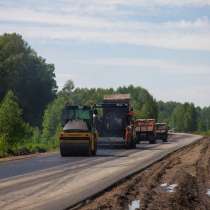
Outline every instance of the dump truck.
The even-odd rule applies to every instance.
[[[80,155],[86,155],[90,156],[92,155],[96,155],[97,147],[97,138],[98,136],[97,131],[95,127],[95,117],[97,113],[96,112],[92,107],[88,106],[76,106],[66,105],[63,112],[62,117],[62,122],[63,128],[61,133],[60,134],[60,152],[61,156]]]
[[[134,126],[133,121],[133,113],[131,105],[131,99],[129,94],[114,94],[112,95],[108,95],[104,97],[103,103],[96,105],[96,107],[102,109],[101,116],[98,120],[97,127],[98,125],[99,136],[109,144],[123,144],[125,145],[127,149],[135,148],[136,146],[136,142]]]
[[[135,129],[137,142],[139,143],[141,141],[149,141],[150,144],[155,144],[156,142],[156,120],[154,119],[136,119],[134,125],[135,123]]]
[[[156,123],[156,139],[159,139],[163,141],[163,142],[167,142],[168,136],[168,131],[169,129],[166,123]]]

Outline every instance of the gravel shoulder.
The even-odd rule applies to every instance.
[[[96,198],[87,202],[86,205],[76,208],[80,210],[116,210],[129,209],[128,206],[135,200],[139,201],[140,205],[139,209],[148,210],[161,210],[165,209],[170,210],[205,210],[210,209],[210,195],[207,194],[209,188],[210,192],[210,138],[203,138],[197,142],[186,147],[172,154],[168,157],[150,167],[146,170],[128,179],[124,182],[103,193],[103,194]]]

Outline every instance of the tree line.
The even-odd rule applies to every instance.
[[[158,104],[158,120],[164,122],[164,121],[168,123],[170,128],[174,129],[175,131],[186,132],[196,132],[194,131],[203,132],[208,132],[210,129],[210,106],[208,107],[200,108],[202,107],[197,107],[192,103],[185,103],[169,102],[165,102],[159,101]]]
[[[23,39],[20,35],[14,33],[12,34],[5,34],[0,36],[0,156],[19,154],[23,154],[40,151],[45,151],[49,149],[57,147],[58,143],[58,136],[61,129],[61,117],[62,111],[66,103],[75,104],[92,105],[96,103],[100,103],[105,95],[116,93],[130,93],[132,100],[132,104],[137,118],[155,118],[162,122],[167,121],[170,126],[178,131],[191,132],[198,130],[205,131],[209,129],[210,115],[210,108],[208,107],[202,109],[191,104],[183,104],[172,102],[157,102],[147,90],[139,86],[135,87],[133,85],[120,87],[115,89],[111,88],[81,88],[75,87],[73,81],[69,80],[65,85],[62,90],[58,91],[55,76],[55,69],[53,64],[48,64],[45,59],[39,56]]]

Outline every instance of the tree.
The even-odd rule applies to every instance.
[[[210,130],[210,107],[205,107],[202,109],[199,107],[197,107],[196,112],[197,110],[198,122],[198,129],[201,131],[206,131]]]
[[[178,131],[185,132],[189,132],[196,131],[197,129],[197,115],[196,110],[193,104],[185,103],[186,104],[181,104],[176,107],[172,114],[171,121],[172,126]]]
[[[74,88],[75,88],[74,83],[72,80],[68,80],[65,84],[61,92],[65,95],[69,95],[70,96]]]
[[[146,101],[143,105],[141,109],[140,108],[139,116],[142,118],[148,119],[149,118],[153,118],[157,119],[157,107],[154,101],[150,99],[151,100]]]
[[[44,113],[43,121],[42,128],[43,126],[42,133],[42,137],[44,141],[44,142],[55,141],[56,141],[57,133],[60,131],[61,127],[61,118],[62,112],[64,108],[66,100],[65,97],[61,96],[57,97],[52,103],[49,104]]]
[[[26,130],[27,126],[24,122],[22,118],[22,111],[19,106],[17,102],[17,98],[15,96],[12,91],[9,91],[4,98],[1,104],[0,105],[0,139],[5,142],[4,143],[7,147],[11,145],[13,145],[19,142],[21,142],[26,134]]]
[[[153,118],[157,119],[158,113],[158,109],[157,104],[155,100],[147,90],[141,87],[135,87],[132,85],[131,85],[127,87],[119,87],[116,92],[119,93],[130,93],[132,100],[133,106],[138,118]]]
[[[54,99],[57,89],[55,78],[54,69],[54,65],[46,63],[45,59],[37,55],[35,51],[29,47],[27,43],[23,40],[21,36],[14,33],[15,34],[5,34],[0,37],[0,85],[1,83],[0,92],[0,100],[2,99],[8,90],[12,90],[18,98],[19,103],[23,109],[23,116],[26,121],[33,125],[40,125],[42,117],[43,112],[49,102],[50,102]]]
[[[165,122],[169,124],[171,119],[172,114],[175,109],[179,104],[180,106],[180,103],[169,101],[171,102],[167,102],[159,101],[158,104],[158,121],[163,122]]]

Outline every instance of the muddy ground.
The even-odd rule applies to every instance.
[[[207,190],[210,189],[210,139],[205,138],[200,141],[181,150],[171,155],[162,161],[155,164],[146,170],[128,179],[124,182],[103,193],[102,195],[90,201],[85,206],[78,208],[81,210],[120,210],[129,209],[129,204],[135,200],[140,200],[140,209],[145,210],[161,210],[165,209],[170,210],[210,210],[210,196],[207,195]]]

